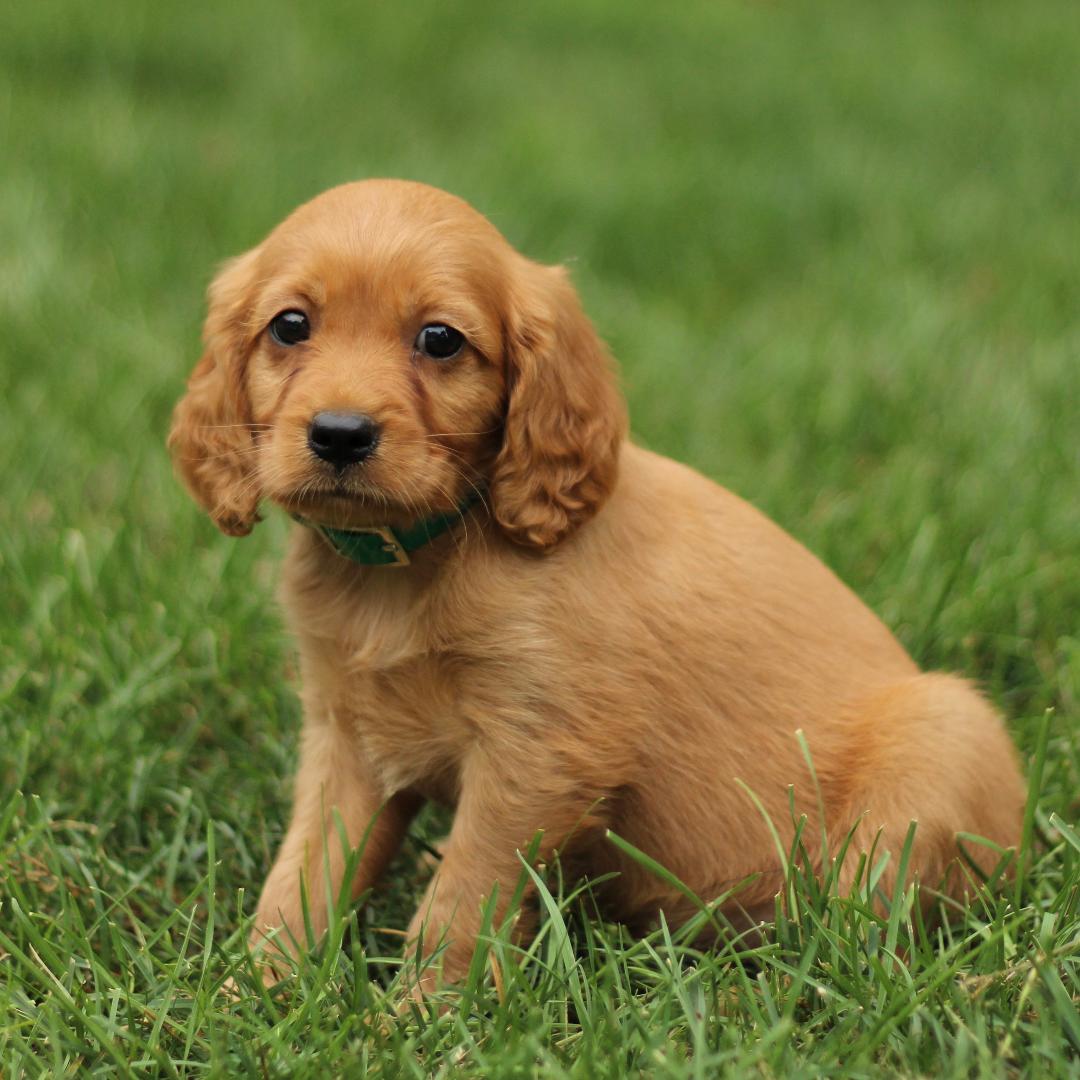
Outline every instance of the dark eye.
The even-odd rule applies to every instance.
[[[285,346],[292,346],[300,343],[308,339],[310,335],[310,325],[307,316],[299,310],[286,310],[274,316],[269,325],[270,336],[279,344]]]
[[[416,340],[415,347],[419,352],[433,359],[442,360],[449,359],[458,353],[464,344],[464,335],[459,331],[444,324],[429,324],[421,330]]]

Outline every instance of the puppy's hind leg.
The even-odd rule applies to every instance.
[[[1002,859],[1002,850],[1020,846],[1025,789],[1015,749],[998,715],[966,681],[949,675],[925,674],[892,685],[855,704],[845,717],[852,742],[848,798],[839,819],[834,818],[834,853],[854,824],[856,828],[838,880],[842,895],[853,885],[860,854],[872,854],[876,863],[886,851],[889,859],[877,884],[876,895],[889,900],[895,893],[899,866],[911,821],[917,822],[905,878],[938,889],[961,904],[969,898],[978,876],[989,878]],[[957,837],[961,832],[984,838],[989,845]],[[979,875],[966,866],[964,856],[978,867]]]

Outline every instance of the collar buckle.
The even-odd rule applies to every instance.
[[[391,567],[402,567],[410,565],[411,559],[391,527],[387,526],[370,526],[357,528],[350,530],[353,532],[376,537],[383,541],[381,550],[391,557],[392,561],[383,565]]]

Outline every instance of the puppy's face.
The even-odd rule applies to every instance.
[[[222,530],[238,536],[250,531],[263,497],[310,520],[345,528],[377,523],[402,524],[455,507],[473,490],[488,487],[496,518],[513,539],[544,548],[553,544],[598,508],[613,484],[624,419],[606,356],[561,271],[532,264],[512,250],[489,222],[458,199],[421,184],[372,180],[333,189],[297,210],[259,246],[226,266],[211,288],[205,353],[176,412],[170,442],[179,472]]]
[[[256,253],[247,312],[247,388],[254,434],[254,465],[262,495],[290,510],[338,526],[405,519],[452,509],[481,477],[498,444],[505,379],[501,316],[507,305],[506,283],[510,252],[483,218],[449,197],[388,200],[377,187],[364,193],[332,193],[287,220]]]

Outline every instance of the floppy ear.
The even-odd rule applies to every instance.
[[[229,536],[246,536],[259,519],[257,512],[260,493],[254,470],[254,433],[244,381],[246,354],[246,315],[257,249],[226,263],[209,289],[209,310],[203,333],[205,350],[189,379],[187,392],[175,408],[168,443],[176,469],[193,498],[207,511],[217,526]]]
[[[512,292],[506,354],[508,399],[502,446],[493,467],[491,489],[495,518],[512,540],[524,545],[548,549],[597,511],[616,484],[619,448],[626,430],[625,410],[608,353],[584,314],[564,269],[527,263]]]

